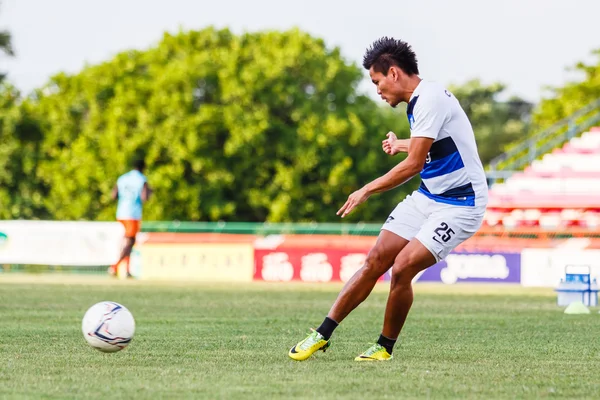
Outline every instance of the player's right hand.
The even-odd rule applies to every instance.
[[[394,155],[398,153],[398,151],[394,149],[394,143],[398,140],[397,137],[394,132],[391,131],[386,134],[386,139],[382,141],[382,148],[385,153],[389,155]]]

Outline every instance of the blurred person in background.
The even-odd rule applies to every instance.
[[[134,169],[120,176],[112,192],[112,199],[118,201],[117,207],[116,218],[125,227],[125,234],[123,248],[119,260],[109,268],[109,274],[116,276],[118,272],[118,268],[121,262],[125,261],[126,265],[127,277],[132,277],[130,270],[130,258],[131,252],[135,243],[137,233],[140,231],[141,225],[143,203],[147,201],[151,194],[151,190],[147,182],[147,178],[143,173],[146,163],[142,160],[136,160],[133,164]]]

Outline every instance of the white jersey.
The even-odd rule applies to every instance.
[[[407,109],[407,113],[411,131],[411,137],[425,137],[434,139],[423,169],[420,173],[422,182],[418,191],[437,202],[461,206],[486,206],[488,197],[488,190],[486,178],[478,153],[473,130],[468,118],[458,101],[449,91],[439,84],[422,80],[411,97]]]

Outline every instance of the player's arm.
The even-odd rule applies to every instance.
[[[447,94],[433,93],[420,99],[414,109],[414,121],[411,127],[411,137],[408,147],[408,156],[385,175],[371,182],[350,195],[347,201],[337,213],[343,217],[349,213],[357,206],[368,199],[374,193],[379,193],[392,189],[405,182],[421,171],[424,165],[432,144],[438,135],[449,114],[449,105],[444,96],[450,96]]]
[[[403,153],[407,153],[409,152],[411,139],[398,139],[394,144],[393,148],[394,154]]]
[[[409,149],[410,139],[398,139],[395,133],[390,131],[386,136],[386,138],[382,142],[382,148],[385,153],[391,155],[395,155],[399,153],[407,153]]]
[[[384,192],[392,189],[406,182],[419,173],[423,168],[429,151],[434,139],[423,137],[416,137],[411,139],[408,149],[408,155],[406,159],[401,162],[386,174],[368,184],[364,188],[369,197],[371,194]]]
[[[357,206],[368,199],[373,194],[388,191],[408,181],[422,170],[426,160],[429,151],[433,142],[432,138],[419,137],[411,139],[407,158],[402,161],[386,174],[376,179],[350,195],[347,201],[337,213],[343,218],[348,214]]]
[[[152,193],[152,191],[147,182],[145,182],[142,189],[141,196],[142,201],[146,202],[149,198]]]
[[[118,187],[119,186],[115,185],[112,190],[111,194],[111,198],[114,200],[117,200],[118,198]]]

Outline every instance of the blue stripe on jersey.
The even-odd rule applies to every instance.
[[[436,195],[426,192],[419,190],[423,194],[433,200],[440,203],[448,204],[458,206],[475,206],[475,196],[469,196],[463,197],[459,199],[457,198],[453,198],[443,197],[440,195]]]
[[[436,141],[432,144],[429,153],[431,161],[438,160],[459,151],[451,136],[446,138]]]
[[[446,191],[442,194],[443,196],[452,197],[457,197],[474,196],[475,194],[474,190],[471,183],[466,184]]]
[[[422,182],[418,190],[418,191],[433,200],[437,202],[453,205],[462,206],[475,206],[475,193],[471,183],[454,188],[437,195],[431,193]]]
[[[474,197],[475,193],[471,183],[469,183],[464,185],[448,190],[437,196],[461,197],[473,195]],[[431,194],[429,190],[422,181],[418,190]]]
[[[407,115],[410,128],[411,130],[414,122],[414,108],[418,100],[419,96],[417,95],[409,101],[409,103],[407,107]]]
[[[445,175],[458,170],[464,167],[464,164],[460,155],[458,151],[443,158],[437,159],[425,164],[423,169],[420,174],[422,179],[428,179]]]

